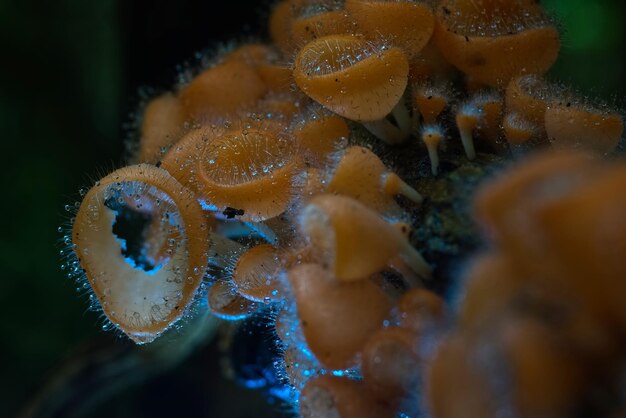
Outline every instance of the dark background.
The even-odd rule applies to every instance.
[[[92,340],[109,344],[124,344],[111,333],[102,332],[97,314],[86,311],[87,303],[60,269],[58,226],[69,217],[62,207],[77,201],[79,188],[90,185],[90,180],[122,164],[123,142],[143,87],[163,89],[174,83],[177,65],[193,59],[195,53],[231,39],[263,38],[269,2],[236,1],[92,0],[23,1],[0,0],[0,129],[2,165],[0,255],[0,362],[0,416],[11,416],[26,405],[64,362],[71,361],[77,348]],[[548,0],[543,2],[557,17],[564,32],[562,56],[550,75],[591,95],[598,96],[623,109],[626,90],[624,57],[626,4],[623,0]],[[149,387],[132,388],[87,416],[165,416],[171,414],[186,416],[263,416],[261,410],[246,413],[245,404],[255,407],[259,396],[230,386],[227,398],[197,389],[220,372],[211,362],[215,351],[211,347]],[[146,392],[163,389],[155,409],[155,398]]]

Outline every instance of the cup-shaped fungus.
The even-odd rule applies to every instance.
[[[529,288],[529,280],[522,280],[506,256],[499,255],[485,255],[474,262],[465,278],[465,283],[459,311],[459,325],[464,329],[470,331],[491,326],[493,321],[498,320],[508,308],[513,306],[512,298],[523,293],[524,287]]]
[[[567,102],[549,105],[545,113],[545,126],[548,138],[552,146],[558,149],[580,149],[602,155],[609,153],[615,149],[622,137],[624,126],[622,117],[618,114],[605,109],[596,108]]]
[[[262,81],[254,67],[243,57],[239,55],[225,57],[223,61],[205,70],[193,78],[190,83],[182,88],[179,96],[186,115],[191,120],[203,123],[222,120],[231,118],[247,107],[251,106],[267,92],[267,87]]]
[[[414,189],[407,184],[396,174],[390,171],[374,153],[366,148],[358,146],[352,146],[346,150],[331,176],[326,189],[327,192],[350,197],[385,215],[392,216],[401,216],[402,210],[393,198],[397,195],[402,195],[416,203],[422,203],[422,196]]]
[[[208,301],[208,306],[213,314],[223,319],[230,320],[237,320],[245,318],[253,314],[258,309],[258,304],[244,297],[238,293],[236,287],[228,280],[219,280],[210,286],[207,297]]]
[[[497,333],[498,353],[493,353],[505,361],[500,366],[499,375],[491,378],[500,381],[505,375],[511,379],[509,390],[513,408],[522,416],[531,417],[543,416],[564,417],[569,415],[573,405],[578,401],[584,377],[582,370],[584,364],[569,344],[564,342],[554,329],[529,318],[530,319],[512,319],[501,324]]]
[[[293,133],[298,147],[304,155],[306,161],[316,167],[321,167],[326,163],[329,156],[340,149],[346,143],[350,133],[347,125],[344,119],[336,115],[330,114],[317,114],[312,118],[308,118],[296,127]]]
[[[379,399],[390,401],[395,401],[417,389],[419,383],[421,368],[420,360],[417,354],[419,336],[417,336],[407,328],[389,327],[380,330],[371,336],[365,345],[362,352],[361,369],[365,383]]]
[[[442,298],[431,291],[421,288],[413,288],[404,293],[398,302],[397,307],[400,318],[400,326],[406,328],[411,329],[416,332],[421,332],[442,322],[446,314],[446,308],[445,303]]]
[[[167,171],[150,165],[141,164],[120,169],[103,178],[86,194],[75,219],[72,234],[75,252],[104,313],[111,322],[137,343],[150,342],[183,316],[195,295],[206,269],[209,249],[209,231],[201,209],[193,194],[174,179]],[[144,266],[141,259],[142,244],[134,255],[129,253],[131,238],[136,242],[141,240],[131,235],[125,239],[115,233],[117,225],[116,215],[129,215],[138,211],[132,202],[135,197],[140,201],[143,194],[150,194],[156,202],[167,202],[164,214],[158,213],[162,220],[160,226],[166,236],[177,230],[180,240],[170,243],[169,258],[162,266]]]
[[[552,152],[533,158],[501,179],[485,187],[479,192],[475,201],[476,216],[486,228],[489,235],[501,248],[509,250],[510,254],[526,261],[531,254],[540,254],[544,251],[543,246],[537,246],[536,237],[543,236],[543,232],[536,230],[537,224],[532,221],[532,214],[545,202],[557,200],[574,190],[587,180],[588,171],[592,164],[592,160],[588,155]],[[530,268],[533,263],[526,263]]]
[[[389,406],[382,402],[378,402],[370,397],[365,390],[363,383],[344,377],[321,375],[309,380],[302,391],[299,401],[299,414],[304,418],[332,417],[351,418],[391,418],[395,416],[394,412]]]
[[[427,80],[447,80],[454,79],[456,72],[455,68],[444,58],[435,43],[432,36],[430,40],[417,56],[411,59],[409,65],[409,80],[413,83],[422,83]]]
[[[569,193],[562,193],[560,199],[548,200],[531,214],[542,233],[546,249],[542,264],[552,267],[554,279],[564,287],[573,291],[603,318],[607,318],[618,323],[621,328],[626,324],[626,310],[621,296],[626,292],[626,266],[623,255],[626,251],[626,201],[623,191],[626,187],[626,168],[623,164],[608,168],[597,163],[592,169],[603,171],[586,173],[587,182],[578,182],[578,187],[566,189]],[[553,176],[561,175],[556,172]]]
[[[165,94],[151,100],[147,105],[143,114],[141,126],[141,137],[139,145],[139,160],[142,162],[149,162],[153,163],[160,160],[168,147],[175,143],[183,133],[184,126],[184,120],[183,111],[179,99],[171,94]]]
[[[488,378],[487,369],[484,364],[484,359],[480,357],[475,347],[465,339],[459,336],[452,336],[440,344],[427,370],[425,389],[425,395],[429,411],[434,416],[441,418],[452,418],[456,417],[479,418],[496,416],[497,407],[493,391]]]
[[[291,68],[286,65],[281,64],[282,59],[274,48],[264,44],[253,43],[251,44],[245,44],[236,49],[227,56],[226,60],[240,59],[254,69],[267,88],[271,92],[287,93],[293,83],[291,72]]]
[[[344,10],[335,8],[339,5],[335,2],[322,2],[319,4],[314,4],[309,7],[302,8],[299,12],[299,16],[292,22],[291,29],[292,43],[297,47],[301,47],[307,43],[323,36],[341,34],[350,34],[354,32],[353,24]]]
[[[560,46],[558,29],[550,22],[541,6],[536,1],[522,0],[445,0],[438,7],[438,21],[434,33],[435,42],[447,60],[474,80],[487,85],[503,87],[515,76],[523,74],[541,74],[548,70],[556,60]]]
[[[547,106],[553,99],[554,97],[559,95],[561,88],[551,86],[540,76],[532,74],[513,78],[506,88],[505,97],[506,108],[507,112],[514,112],[520,115],[521,118],[528,121],[533,124],[542,127],[544,123],[544,117]]]
[[[420,82],[413,85],[414,109],[415,114],[419,113],[421,116],[424,124],[432,124],[436,123],[437,119],[448,105],[450,101],[449,88],[442,83],[433,84]]]
[[[246,126],[231,129],[211,142],[205,147],[201,157],[198,161],[198,188],[201,195],[220,210],[235,209],[237,217],[246,221],[260,221],[280,215],[291,202],[295,178],[299,172],[301,166],[299,157],[295,154],[292,141],[282,130],[282,125],[274,126],[270,124],[264,127]]]
[[[287,276],[294,292],[298,314],[307,345],[323,366],[332,369],[345,369],[354,365],[356,356],[372,333],[383,326],[383,322],[388,316],[392,306],[390,299],[383,290],[367,277],[351,282],[342,282],[335,279],[331,272],[316,264],[302,264],[289,270]]]
[[[527,143],[534,137],[536,137],[539,130],[539,128],[535,125],[523,118],[517,113],[509,113],[504,117],[502,126],[505,137],[507,141],[510,145],[519,145]]]
[[[280,301],[284,296],[281,291],[281,287],[278,277],[281,265],[277,249],[268,244],[259,244],[249,249],[240,256],[231,276],[238,292],[245,297],[251,300],[259,302]]]
[[[295,4],[298,2],[291,0],[283,0],[275,5],[269,18],[268,25],[269,34],[271,38],[281,51],[286,55],[290,54],[294,46],[291,40],[291,26],[295,16]]]
[[[174,145],[170,148],[161,161],[161,167],[166,170],[184,186],[194,191],[197,191],[197,169],[198,161],[207,143],[222,135],[223,129],[211,126],[204,126],[197,129],[193,129],[185,135]]]
[[[378,47],[359,37],[347,35],[331,35],[317,39],[304,46],[296,56],[293,74],[297,86],[307,95],[325,107],[342,116],[355,121],[375,123],[371,130],[382,139],[390,143],[400,142],[410,134],[410,119],[403,103],[400,103],[408,82],[408,61],[402,50],[398,48]],[[398,127],[394,126],[384,118],[393,111]]]
[[[431,9],[425,2],[417,2],[404,0],[400,1],[358,0],[346,0],[345,9],[356,22],[358,31],[370,39],[376,41],[382,38],[389,42],[394,46],[402,48],[409,58],[416,56],[427,44],[433,34],[435,19]]]
[[[337,279],[344,281],[361,280],[384,269],[388,266],[396,264],[402,267],[406,265],[417,274],[425,278],[429,278],[432,270],[420,254],[408,241],[406,236],[398,229],[383,220],[378,213],[349,197],[324,194],[314,197],[303,210],[300,217],[300,227],[312,244],[314,249],[321,253],[330,270]]]

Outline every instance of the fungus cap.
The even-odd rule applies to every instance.
[[[402,48],[409,58],[415,57],[427,44],[433,33],[435,22],[435,18],[430,7],[423,2],[403,1],[357,0],[347,0],[345,4],[346,10],[355,21],[359,31],[369,39],[373,41],[379,41],[381,37],[395,46]]]
[[[336,115],[319,115],[312,119],[306,121],[302,124],[294,129],[294,134],[298,147],[305,155],[306,160],[316,167],[322,167],[327,161],[329,156],[340,149],[346,143],[350,133],[349,129],[344,119]]]
[[[237,262],[232,274],[232,280],[237,290],[240,294],[248,299],[259,302],[279,301],[283,299],[284,295],[281,288],[278,276],[281,265],[277,249],[271,245],[267,244],[259,244],[249,249],[238,258]]]
[[[362,122],[382,120],[396,106],[403,94],[408,81],[408,60],[400,48],[385,48],[375,47],[362,38],[348,35],[330,35],[315,40],[304,46],[296,56],[293,74],[296,84],[305,94],[332,111],[349,119]]]
[[[365,385],[370,388],[375,395],[382,400],[393,401],[411,393],[419,385],[421,368],[420,359],[417,353],[419,337],[408,329],[396,327],[388,327],[379,330],[369,338],[363,349],[361,359],[361,370]]]
[[[602,155],[607,154],[615,149],[622,137],[624,126],[622,117],[616,113],[601,109],[587,108],[580,106],[573,105],[569,104],[553,104],[546,109],[545,116],[545,128],[552,147],[559,149],[578,149]]]
[[[198,161],[198,189],[203,197],[211,204],[223,211],[229,207],[244,211],[239,218],[248,221],[260,221],[277,216],[284,212],[292,199],[294,181],[301,168],[301,162],[293,147],[291,139],[282,133],[282,125],[264,127],[241,127],[230,130],[211,142],[205,147],[201,157]]]
[[[446,314],[446,308],[445,303],[441,297],[431,291],[421,288],[410,289],[403,294],[398,302],[397,307],[400,317],[400,326],[420,332],[442,321]]]
[[[223,319],[230,320],[239,320],[247,317],[253,314],[258,309],[258,304],[244,297],[238,293],[234,285],[229,280],[219,280],[210,286],[207,297],[208,301],[208,306],[213,314]]]
[[[203,71],[195,77],[181,89],[179,97],[188,118],[201,123],[211,122],[231,118],[247,107],[252,105],[267,92],[267,87],[260,78],[253,66],[240,56],[227,57],[220,63]]]
[[[184,121],[183,110],[179,99],[171,94],[165,94],[151,100],[147,105],[144,111],[141,127],[141,137],[139,145],[139,160],[142,162],[148,162],[153,163],[161,159],[166,149],[176,142],[182,134],[184,129]]]
[[[506,108],[507,112],[514,112],[520,115],[524,119],[538,126],[543,127],[545,112],[548,104],[552,101],[554,97],[559,95],[561,88],[549,86],[543,77],[533,74],[513,78],[506,88],[505,97]]]
[[[315,196],[303,210],[300,217],[300,227],[315,249],[322,254],[334,276],[339,280],[346,281],[361,280],[384,269],[395,262],[406,263],[416,273],[426,278],[430,277],[431,269],[419,253],[409,243],[404,235],[396,228],[382,219],[377,213],[355,200],[348,197],[325,194]]]
[[[191,130],[186,134],[175,144],[170,148],[161,161],[161,168],[166,170],[183,185],[197,193],[197,168],[198,161],[207,143],[212,141],[223,133],[223,129],[213,126],[203,126],[199,128]]]
[[[347,369],[356,363],[355,357],[372,333],[383,326],[383,322],[387,317],[391,309],[391,301],[382,289],[366,277],[361,280],[350,282],[337,281],[331,272],[316,264],[302,264],[289,269],[287,276],[295,296],[298,314],[307,345],[323,366],[332,369]]]
[[[321,375],[309,380],[302,390],[299,402],[299,413],[304,418],[316,418],[320,417],[337,418],[391,418],[396,415],[391,407],[382,402],[378,402],[367,395],[363,383],[348,378],[328,375]]]
[[[349,34],[354,33],[353,23],[349,18],[344,10],[330,10],[299,17],[293,20],[291,27],[292,44],[300,47],[316,39],[324,36],[342,34]]]
[[[543,74],[554,64],[560,48],[559,31],[550,23],[540,5],[531,1],[483,0],[447,0],[438,5],[438,21],[434,33],[435,42],[447,60],[476,81],[495,87],[504,87],[513,77],[523,74]]]
[[[449,102],[446,92],[442,86],[422,85],[416,85],[414,88],[414,106],[419,112],[423,119],[424,124],[434,124],[439,116],[447,106]]]
[[[516,113],[508,113],[503,120],[503,129],[505,137],[508,143],[514,145],[518,145],[526,143],[532,139],[538,132],[538,128],[526,120]]]
[[[393,198],[397,194],[403,194],[419,204],[422,200],[420,194],[398,178],[398,181],[403,183],[403,187],[387,187],[387,183],[393,181],[390,177],[397,178],[395,174],[389,171],[376,154],[366,148],[358,146],[353,146],[346,149],[341,159],[335,168],[328,182],[326,192],[350,197],[364,204],[382,214],[393,217],[401,216],[403,211]]]
[[[192,193],[175,180],[167,171],[150,165],[141,164],[120,169],[103,178],[86,194],[75,219],[72,234],[76,254],[104,313],[111,322],[137,343],[146,343],[151,341],[182,317],[195,295],[206,269],[209,249],[209,231],[201,209]],[[133,265],[123,254],[125,241],[117,237],[112,229],[116,219],[116,211],[137,209],[123,197],[140,196],[148,192],[158,200],[168,202],[165,220],[160,226],[165,235],[175,228],[182,239],[170,245],[171,255],[167,263],[148,272],[141,267]]]

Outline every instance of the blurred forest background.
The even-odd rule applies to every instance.
[[[63,206],[77,201],[79,188],[90,185],[90,180],[121,165],[126,128],[139,102],[141,88],[167,89],[176,78],[176,65],[193,60],[194,53],[232,39],[263,39],[270,2],[246,1],[166,0],[61,0],[46,2],[31,0],[0,0],[0,135],[2,147],[2,208],[0,241],[0,417],[12,416],[34,402],[35,396],[55,375],[54,371],[90,346],[128,346],[123,340],[101,330],[98,314],[86,311],[89,302],[75,291],[76,286],[60,269],[58,226],[69,218]],[[556,16],[564,33],[561,57],[549,76],[616,105],[623,111],[626,105],[626,28],[626,3],[622,0],[546,0],[541,2]],[[143,385],[128,388],[97,410],[77,412],[79,416],[153,417],[175,415],[191,417],[226,416],[266,416],[280,407],[264,407],[260,395],[221,379],[215,344],[203,348],[174,370]]]

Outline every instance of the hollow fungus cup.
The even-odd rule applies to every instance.
[[[408,82],[408,61],[404,52],[398,47],[376,46],[362,37],[347,35],[329,35],[315,40],[305,45],[298,53],[295,60],[293,76],[297,86],[308,96],[330,110],[348,119],[362,123],[375,135],[389,143],[398,143],[410,136],[411,122],[406,106],[401,101]],[[396,126],[385,118],[391,113],[396,122]]]
[[[551,22],[540,5],[536,1],[524,0],[511,1],[507,0],[444,0],[437,8],[438,21],[433,36],[439,49],[446,59],[474,81],[490,86],[503,87],[515,76],[525,74],[543,74],[552,66],[556,59],[560,48],[559,32]]]
[[[72,238],[78,260],[107,318],[134,341],[138,343],[150,342],[181,318],[193,300],[206,269],[209,246],[209,229],[202,211],[193,194],[179,183],[165,170],[145,164],[120,169],[103,178],[86,194],[76,216],[72,232]],[[143,242],[143,232],[126,235],[120,224],[124,218],[139,220],[147,216],[133,216],[140,212],[146,196],[155,203],[147,218],[158,218],[158,233],[166,237],[174,232],[181,238],[167,242],[166,256],[156,265],[149,265],[144,256],[149,243]]]

